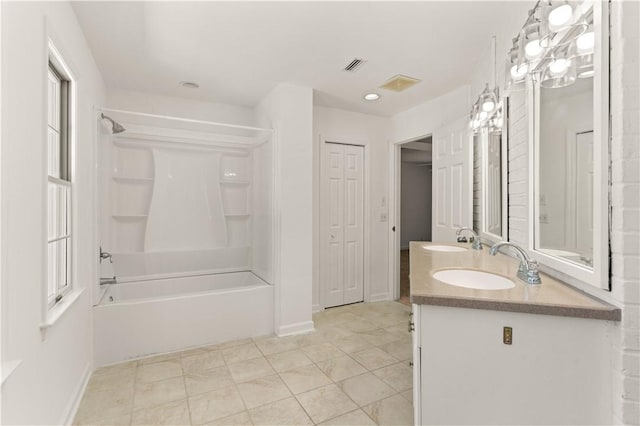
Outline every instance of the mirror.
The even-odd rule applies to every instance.
[[[556,256],[589,268],[593,267],[593,190],[594,182],[593,155],[594,131],[593,108],[593,77],[576,79],[574,84],[561,88],[550,88],[540,87],[539,94],[540,99],[538,179],[538,231],[536,235],[535,248],[551,256]]]
[[[533,256],[544,265],[567,276],[578,284],[582,282],[604,289],[609,289],[609,274],[608,168],[609,164],[608,19],[606,3],[584,2],[575,8],[573,20],[585,29],[574,37],[562,38],[558,44],[550,49],[538,66],[529,85],[529,113],[533,119],[530,127],[532,144],[529,154],[532,177],[529,188],[530,222],[529,248]]]
[[[506,115],[508,98],[504,98],[497,106],[493,116],[488,121],[488,126],[479,129],[473,138],[474,158],[474,230],[480,235],[493,241],[507,240],[508,221],[507,186],[507,123]]]

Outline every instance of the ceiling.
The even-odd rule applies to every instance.
[[[489,51],[490,36],[511,16],[525,17],[531,2],[452,2],[242,2],[90,2],[73,2],[74,9],[108,87],[253,107],[278,83],[285,82],[314,88],[314,104],[385,116],[389,116],[445,93],[468,82],[474,67]],[[420,83],[404,92],[398,93],[376,88],[397,73],[421,79]],[[342,70],[355,57],[367,59],[366,63],[354,74]],[[363,101],[362,96],[369,91],[378,91],[383,98],[374,102]],[[179,86],[179,81],[194,81],[200,85],[200,89],[189,89]]]

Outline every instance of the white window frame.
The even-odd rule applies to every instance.
[[[69,304],[65,299],[74,289],[75,227],[73,216],[75,203],[74,196],[75,122],[75,79],[56,47],[49,41],[46,73],[47,85],[45,116],[46,129],[45,134],[45,168],[47,177],[44,212],[46,229],[45,256],[47,263],[44,286],[44,300],[45,322],[59,308],[64,311]],[[51,263],[49,253],[51,245],[63,240],[67,241],[64,264],[56,263],[54,270]],[[49,210],[49,198],[53,188],[57,188],[65,193],[62,206],[58,206],[59,215],[54,218]],[[52,157],[50,134],[59,138],[59,145],[56,149],[60,158]],[[53,219],[58,219],[59,223],[64,223],[62,232],[52,232]],[[62,278],[52,283],[54,274]],[[52,99],[52,89],[57,90]],[[60,170],[55,170],[54,163]],[[62,273],[57,272],[62,269]]]

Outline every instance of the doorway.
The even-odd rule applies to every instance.
[[[409,305],[409,241],[431,241],[432,217],[432,138],[430,134],[417,140],[405,143],[400,145],[400,160],[399,164],[400,190],[399,202],[400,206],[400,221],[396,223],[399,229],[400,237],[400,251],[399,255],[400,265],[398,278],[400,286],[399,302]]]
[[[320,288],[323,295],[324,308],[338,306],[363,301],[364,297],[364,146],[325,142],[322,147],[320,186]]]

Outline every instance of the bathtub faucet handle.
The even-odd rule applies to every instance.
[[[111,253],[105,252],[103,252],[101,246],[100,247],[100,263],[105,259],[107,259],[108,258],[110,263],[113,263]]]

